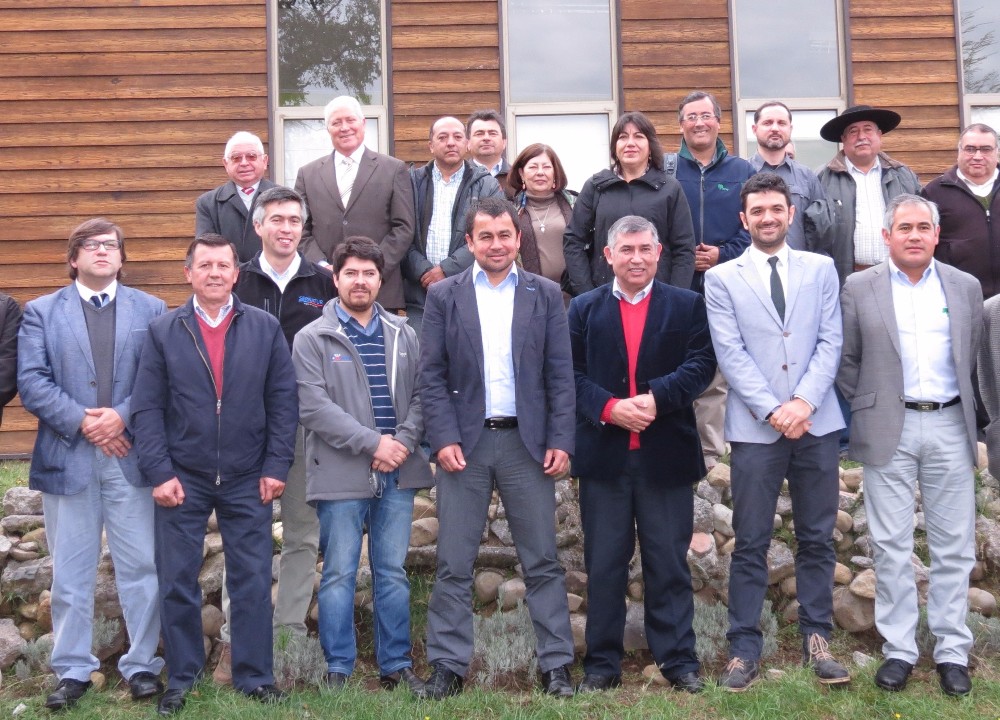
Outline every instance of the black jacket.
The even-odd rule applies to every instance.
[[[236,184],[231,180],[216,188],[202,194],[196,201],[196,222],[195,237],[208,233],[220,234],[236,246],[240,262],[246,262],[261,251],[261,240],[255,230],[252,220],[252,212],[261,193],[277,185],[266,179],[262,179],[253,198],[250,211],[245,207]]]
[[[282,293],[275,281],[262,270],[260,263],[260,252],[252,260],[241,265],[239,277],[233,291],[245,304],[264,310],[278,319],[290,348],[295,334],[306,325],[322,316],[323,305],[338,294],[332,280],[332,272],[326,268],[302,258],[299,268]]]

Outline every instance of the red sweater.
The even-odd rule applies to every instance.
[[[648,312],[650,294],[648,294],[636,304],[632,304],[621,298],[619,303],[627,354],[630,398],[637,394],[636,374],[637,359],[642,336]],[[619,398],[611,398],[606,405],[601,415],[602,422],[610,422],[612,408],[619,402]],[[640,443],[638,433],[630,433],[629,450],[639,449]]]
[[[212,374],[214,378],[217,395],[217,400],[221,400],[223,387],[223,372],[225,348],[225,336],[234,316],[234,312],[230,311],[226,318],[216,327],[211,327],[196,313],[201,334],[207,348]]]

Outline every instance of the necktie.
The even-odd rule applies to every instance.
[[[245,206],[248,210],[252,207],[252,197],[254,193],[254,188],[252,187],[240,188],[241,194],[241,198]]]
[[[102,308],[107,301],[108,297],[107,293],[102,293],[100,294],[95,294],[90,298],[90,302],[97,308]]]
[[[248,197],[253,195],[254,193],[254,189],[251,185],[251,187],[246,187],[241,189],[242,192],[245,193]]]
[[[342,203],[346,209],[347,204],[348,204],[356,175],[356,166],[352,158],[348,157],[344,157],[341,161],[341,174],[338,180],[338,186],[340,189]]]
[[[771,267],[770,282],[770,291],[773,304],[781,319],[784,320],[785,308],[785,299],[781,280],[777,270],[777,266],[778,258],[773,256],[766,260]]]

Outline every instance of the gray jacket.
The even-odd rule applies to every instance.
[[[834,224],[830,231],[830,236],[823,245],[830,249],[842,287],[848,275],[854,273],[854,233],[856,218],[856,183],[847,170],[844,151],[842,149],[818,174],[819,180],[825,188],[834,211]],[[879,158],[882,169],[882,183],[883,197],[886,202],[903,193],[918,194],[920,190],[920,183],[915,173],[905,165],[880,152]]]
[[[297,379],[300,402],[300,422],[306,430],[307,502],[367,498],[373,495],[370,479],[371,463],[382,434],[376,429],[367,376],[360,356],[348,337],[336,312],[334,299],[326,304],[321,317],[307,325],[295,336],[292,357]],[[388,313],[377,303],[375,307],[382,322],[385,342],[387,375],[397,421],[395,436],[411,453],[400,467],[398,484],[400,488],[425,488],[434,484],[426,455],[420,445],[423,432],[422,412],[415,384],[419,354],[416,335],[403,318]]]

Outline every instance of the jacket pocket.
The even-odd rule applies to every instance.
[[[871,392],[855,396],[851,402],[851,411],[854,412],[874,406],[876,399],[877,392]]]

